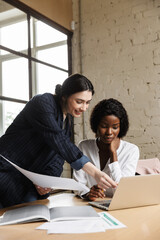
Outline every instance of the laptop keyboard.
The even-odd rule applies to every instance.
[[[103,205],[101,206],[109,207],[110,203],[104,203],[100,205]]]
[[[92,201],[94,202],[89,202],[89,204],[95,207],[97,207],[101,209],[108,210],[108,208],[110,204],[111,200],[106,200],[108,201],[96,201],[98,202],[94,201],[96,202]]]

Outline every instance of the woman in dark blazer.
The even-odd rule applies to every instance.
[[[72,118],[81,116],[82,112],[86,111],[92,98],[94,91],[92,84],[87,78],[79,74],[74,74],[67,78],[62,85],[56,85],[55,95],[48,93],[34,96],[26,105],[9,127],[4,135],[0,139],[0,154],[19,166],[30,171],[53,176],[60,176],[63,170],[63,166],[65,159],[75,170],[82,169],[95,178],[97,182],[102,188],[115,187],[116,185],[114,181],[95,167],[85,155],[70,141],[72,125]],[[0,160],[0,201],[1,207],[6,207],[17,204],[44,198],[48,197],[50,189],[43,188],[39,186],[36,186],[10,164],[1,157]]]

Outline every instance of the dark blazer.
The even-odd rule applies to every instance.
[[[65,130],[63,127],[63,114],[60,106],[55,96],[49,93],[46,93],[42,95],[37,95],[29,101],[7,130],[5,134],[0,138],[0,154],[4,156],[21,167],[30,171],[53,176],[60,176],[63,169],[63,165],[65,160],[78,170],[83,166],[79,164],[79,159],[83,158],[83,154],[70,140],[72,119],[71,116],[66,118]],[[3,206],[9,206],[15,204],[22,203],[24,198],[28,191],[36,191],[34,185],[16,169],[0,157],[0,201]],[[89,161],[86,157],[85,162]]]

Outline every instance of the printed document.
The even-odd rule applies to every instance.
[[[78,182],[73,179],[68,178],[56,177],[45,175],[39,174],[32,172],[31,172],[20,167],[10,161],[6,158],[0,154],[1,157],[11,164],[24,175],[33,182],[33,184],[43,187],[54,189],[74,190],[82,191],[87,190],[88,192],[88,188],[84,185]]]
[[[86,219],[73,221],[67,220],[69,221],[50,222],[47,222],[43,224],[36,228],[37,229],[42,230],[46,230],[48,234],[55,234],[59,233],[63,234],[70,233],[87,233],[104,232],[107,230],[112,229],[125,228],[126,226],[107,212],[101,212],[97,214],[101,217],[98,219]]]

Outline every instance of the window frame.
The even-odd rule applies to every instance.
[[[22,51],[17,51],[4,46],[0,44],[0,49],[8,52],[11,56],[7,56],[13,58],[22,57],[28,60],[28,78],[29,94],[28,99],[30,100],[37,92],[35,91],[36,81],[33,77],[33,71],[35,69],[32,68],[33,64],[39,63],[52,68],[55,69],[66,72],[69,75],[73,74],[72,73],[72,46],[71,44],[73,32],[72,32],[50,19],[23,3],[17,0],[2,0],[2,1],[7,3],[20,10],[26,14],[28,37],[27,41],[28,43],[28,47],[26,50]],[[52,64],[40,60],[32,56],[31,41],[31,19],[34,18],[41,21],[46,24],[63,33],[67,35],[67,39],[68,61],[68,68],[67,70],[56,66]],[[26,104],[29,101],[10,97],[8,96],[4,96],[0,90],[0,101],[3,103],[3,101],[7,101],[11,102],[18,103]],[[3,121],[0,122],[0,135],[3,134]],[[2,114],[1,119],[3,120],[4,118],[2,111],[2,105],[0,102],[0,111]],[[0,79],[0,88],[1,90],[2,83],[2,79]],[[3,55],[1,55],[2,60],[3,59]],[[1,65],[0,63],[0,67],[1,69]],[[12,56],[13,53],[14,56]],[[72,138],[73,140],[73,135]]]
[[[23,57],[28,59],[28,64],[29,82],[29,98],[30,100],[33,96],[33,85],[36,83],[33,83],[32,78],[32,63],[40,63],[42,64],[64,72],[68,73],[68,75],[72,74],[72,48],[71,43],[73,32],[70,31],[57,23],[50,19],[23,3],[18,1],[19,0],[2,0],[5,2],[24,12],[27,16],[28,38],[28,44],[27,55],[22,52],[16,51],[12,49],[6,47],[2,45],[0,45],[0,49],[4,50],[13,54],[17,56]],[[30,23],[31,17],[35,18],[63,33],[67,35],[68,56],[68,70],[61,68],[46,62],[40,60],[36,58],[31,55],[31,34]],[[24,100],[3,96],[0,92],[0,100],[4,100],[9,101],[20,103],[26,103],[28,102]]]

